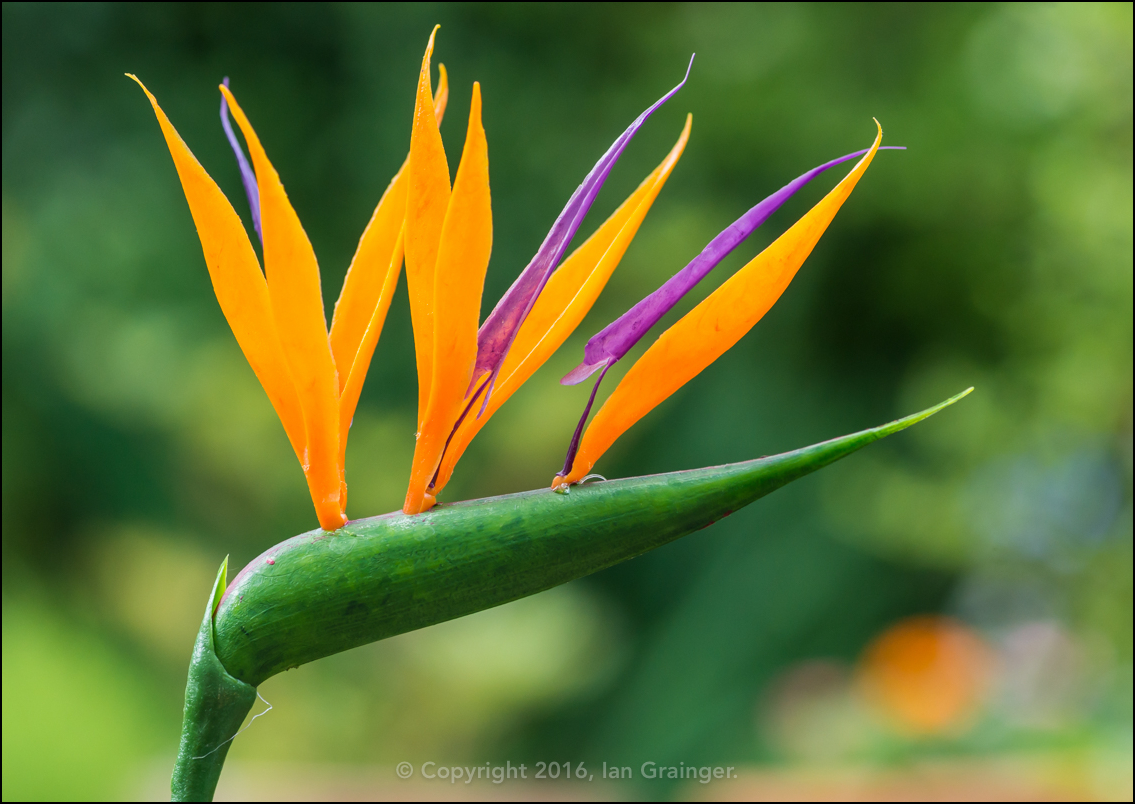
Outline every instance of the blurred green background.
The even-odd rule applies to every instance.
[[[248,208],[219,122],[217,82],[226,74],[264,142],[319,255],[328,312],[372,207],[407,153],[417,67],[432,24],[442,23],[435,58],[449,68],[453,93],[442,136],[455,165],[474,79],[482,82],[496,226],[484,313],[524,266],[576,184],[628,121],[678,80],[692,51],[698,53],[688,85],[637,135],[582,229],[594,228],[662,157],[692,111],[693,139],[606,291],[576,335],[493,419],[466,454],[443,498],[452,500],[540,487],[552,478],[589,388],[556,382],[581,357],[584,340],[683,265],[739,213],[809,167],[870,144],[876,116],[900,152],[881,153],[779,304],[735,348],[629,432],[596,468],[608,476],[663,472],[772,454],[883,422],[975,385],[973,396],[931,421],[782,491],[709,529],[619,567],[515,604],[333,657],[269,680],[260,690],[275,708],[235,742],[220,794],[275,797],[439,795],[436,788],[398,786],[393,764],[574,761],[635,767],[634,781],[579,786],[572,795],[748,796],[855,768],[893,781],[936,762],[948,769],[914,794],[1004,767],[1016,790],[1130,798],[1132,719],[1132,5],[112,5],[3,4],[3,799],[162,796],[176,746],[187,658],[214,571],[226,553],[238,568],[273,543],[316,525],[301,470],[215,302],[187,206],[149,104],[122,72],[137,72],[243,216]],[[943,728],[915,733],[864,692],[866,646],[904,618],[928,612],[950,616],[989,650],[979,695]],[[370,370],[347,453],[352,518],[399,507],[412,453],[416,392],[408,306],[400,288]],[[781,232],[835,183],[827,175],[790,202],[665,321],[669,323]],[[733,786],[643,782],[636,771],[643,761],[743,767]]]

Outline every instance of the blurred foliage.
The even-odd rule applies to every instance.
[[[554,758],[623,764],[882,761],[940,751],[985,754],[1041,747],[1131,744],[1132,611],[1132,18],[1131,5],[619,5],[597,6],[3,5],[3,798],[132,795],[152,765],[165,774],[175,747],[186,661],[211,576],[225,552],[239,566],[278,540],[316,526],[302,475],[214,300],[187,207],[151,111],[125,70],[145,80],[200,160],[245,214],[239,176],[218,123],[218,81],[226,74],[262,137],[320,257],[329,311],[363,225],[407,150],[416,72],[432,23],[454,87],[443,139],[458,154],[472,80],[483,85],[496,227],[485,311],[526,263],[569,194],[609,142],[697,56],[689,85],[635,138],[584,227],[601,220],[659,160],[692,110],[692,143],[597,306],[576,335],[487,426],[461,463],[445,497],[457,499],[544,486],[557,468],[588,389],[558,386],[588,337],[681,266],[740,212],[808,167],[870,143],[874,115],[904,152],[882,153],[780,303],[739,345],[630,432],[597,468],[612,477],[754,458],[885,421],[975,384],[977,392],[942,416],[665,549],[551,593],[319,662],[264,684],[275,709],[235,742],[231,761],[380,763]],[[997,651],[1003,678],[965,729],[927,739],[889,731],[855,692],[853,663],[874,638],[906,615],[946,611],[968,624]],[[407,302],[400,290],[376,353],[347,451],[352,517],[377,514],[400,505],[412,450],[416,390]],[[795,219],[831,185],[820,183],[792,201],[663,324],[670,323]]]

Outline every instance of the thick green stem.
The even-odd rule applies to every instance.
[[[519,599],[632,558],[709,525],[782,486],[931,415],[964,396],[967,391],[927,410],[891,423],[784,454],[736,464],[578,486],[563,494],[542,490],[447,505],[413,516],[396,513],[352,522],[336,532],[312,531],[279,543],[245,567],[213,607],[223,583],[223,566],[191,664],[181,750],[173,782],[174,798],[211,797],[230,740],[255,699],[255,686],[276,673],[341,651]]]

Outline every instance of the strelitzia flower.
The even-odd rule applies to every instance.
[[[226,81],[222,85],[221,120],[241,170],[255,229],[264,246],[264,275],[236,212],[182,141],[148,90],[192,211],[216,292],[230,326],[277,412],[303,468],[321,527],[333,531],[347,523],[344,459],[351,418],[405,258],[418,376],[418,413],[415,451],[403,512],[414,515],[432,507],[471,440],[500,406],[560,347],[592,307],[685,148],[693,119],[689,117],[672,151],[596,232],[565,261],[563,256],[613,166],[646,119],[684,86],[686,78],[641,114],[608,149],[569,200],[534,257],[479,328],[481,296],[493,243],[487,140],[481,123],[481,86],[474,82],[465,144],[452,186],[439,126],[449,93],[443,66],[435,98],[429,73],[436,28],[423,55],[408,156],[378,204],[351,262],[329,331],[326,327],[315,255],[277,174]],[[580,481],[621,434],[740,339],[779,298],[880,148],[881,126],[871,148],[846,155],[807,172],[746,212],[665,284],[587,342],[584,362],[563,379],[573,385],[600,372],[553,487],[561,489]],[[658,339],[622,380],[586,431],[584,425],[603,377],[673,305],[798,190],[821,173],[857,156],[863,157],[845,179],[795,225]],[[250,166],[229,122],[230,107],[252,155]]]
[[[257,697],[256,686],[276,673],[353,647],[515,600],[618,563],[705,527],[790,482],[932,415],[969,392],[895,422],[772,457],[723,466],[593,484],[568,495],[541,490],[433,507],[472,439],[501,405],[559,348],[585,317],[614,271],[690,139],[690,116],[670,152],[603,224],[565,259],[568,247],[615,163],[649,117],[683,87],[686,78],[638,116],[607,150],[572,195],[531,261],[480,326],[481,295],[493,244],[487,137],[481,123],[482,89],[474,82],[464,146],[453,182],[438,130],[449,94],[443,66],[435,92],[429,79],[436,27],[421,63],[408,157],[381,198],[359,242],[328,329],[314,251],[256,134],[225,81],[222,85],[221,123],[236,156],[264,257],[264,273],[236,210],[191,153],[148,90],[193,215],[217,298],[235,336],[276,411],[306,476],[321,528],[284,540],[253,560],[229,584],[225,559],[208,600],[190,666],[181,741],[171,789],[175,800],[211,798],[230,743]],[[563,492],[582,481],[616,438],[740,339],[778,299],[882,146],[879,126],[873,145],[808,171],[745,213],[673,277],[586,343],[583,362],[561,381],[572,385],[599,374],[553,487]],[[406,269],[418,378],[417,440],[403,511],[347,522],[344,456],[351,419],[404,262]],[[601,379],[677,302],[794,193],[824,171],[857,157],[861,159],[844,179],[793,226],[657,339],[624,377],[585,430]],[[246,158],[229,119],[231,111],[252,158]]]

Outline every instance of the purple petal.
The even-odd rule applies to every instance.
[[[673,96],[686,83],[693,60],[692,56],[686,74],[680,83],[640,115],[634,121],[599,160],[568,201],[532,260],[498,303],[479,330],[478,337],[478,351],[470,391],[487,372],[491,375],[482,406],[482,411],[489,398],[496,375],[516,335],[543,288],[559,263],[566,249],[612,168],[629,142],[653,112]]]
[[[688,292],[796,192],[826,170],[867,153],[867,148],[828,162],[805,173],[754,206],[710,242],[699,255],[656,290],[589,340],[585,347],[585,360],[560,380],[563,385],[576,385],[598,370],[619,360]],[[895,146],[883,146],[890,149],[903,149]]]
[[[567,452],[563,469],[559,473],[561,477],[567,477],[571,472],[578,449],[585,424],[594,402],[599,385],[612,363],[602,366],[602,371],[596,381],[582,416],[574,433]]]
[[[254,228],[263,246],[263,239],[261,227],[258,187],[255,175],[241,147],[230,122],[227,101],[222,93],[220,113],[223,128],[236,157],[241,174],[242,180],[249,203]],[[229,79],[227,75],[223,80],[224,87],[229,87]]]

